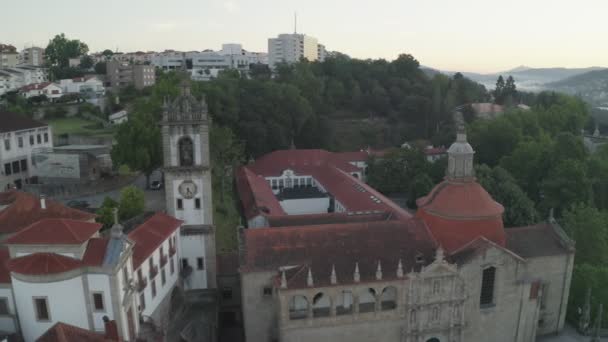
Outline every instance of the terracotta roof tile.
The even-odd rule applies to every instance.
[[[564,241],[557,232],[556,227],[553,227],[551,223],[545,222],[534,225],[523,227],[505,229],[507,240],[507,247],[511,250],[524,258],[528,258],[545,256],[560,255],[568,253],[574,250],[574,246],[570,244],[570,241]]]
[[[34,253],[28,255],[12,259],[7,262],[7,267],[10,272],[13,272],[26,275],[45,275],[63,273],[76,269],[82,266],[81,260],[53,253]]]
[[[245,263],[241,268],[242,272],[265,270],[278,270],[278,267],[304,265],[312,269],[315,286],[329,285],[332,266],[335,266],[339,282],[344,283],[352,282],[355,268],[355,261],[359,263],[361,281],[374,281],[378,260],[383,265],[382,269],[387,278],[395,278],[398,263],[400,258],[406,273],[423,265],[416,262],[416,256],[420,255],[428,262],[432,261],[436,245],[423,222],[416,219],[411,220],[294,227],[249,229],[245,231],[246,250]],[[289,287],[305,287],[306,276],[290,280]]]
[[[47,124],[31,119],[25,115],[11,112],[0,111],[0,133],[16,131],[25,130],[35,128],[48,126]]]
[[[79,342],[83,341],[98,342],[104,342],[117,341],[112,339],[107,339],[104,335],[95,332],[71,325],[62,322],[58,322],[50,328],[35,341],[40,342]]]
[[[58,202],[46,198],[46,209],[40,208],[40,199],[32,194],[14,190],[0,193],[0,206],[7,206],[0,210],[0,232],[5,234],[17,232],[30,225],[42,219],[49,218],[60,218],[84,221],[88,221],[95,218],[94,214],[70,208]]]
[[[108,238],[93,238],[88,241],[87,247],[83,256],[82,263],[85,266],[102,266],[107,247],[109,240]]]
[[[4,241],[5,244],[51,245],[58,244],[62,245],[79,244],[83,243],[95,235],[101,228],[103,224],[66,219],[45,218],[34,223],[12,236]]]
[[[135,242],[133,257],[133,265],[134,269],[138,268],[161,244],[164,241],[181,226],[182,221],[163,213],[157,213],[128,234],[128,238]]]
[[[262,177],[256,175],[246,167],[241,167],[237,172],[236,179],[236,183],[242,205],[243,205],[245,217],[249,219],[261,214],[270,215],[286,215],[286,214],[280,205],[266,180]]]

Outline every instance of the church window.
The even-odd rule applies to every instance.
[[[440,282],[439,280],[435,280],[434,282],[433,280],[433,294],[439,294],[440,290]]]
[[[193,143],[191,138],[188,137],[184,137],[179,140],[178,146],[179,144],[179,156],[180,166],[192,166],[194,163],[194,158]]]
[[[439,309],[438,307],[434,307],[432,310],[432,313],[431,320],[435,322],[439,320]]]
[[[263,295],[266,296],[271,296],[272,294],[272,288],[270,287],[264,287],[263,290]]]
[[[484,269],[482,275],[482,279],[480,299],[480,306],[489,306],[494,304],[494,295],[495,281],[496,267],[489,267]]]
[[[204,258],[202,257],[198,257],[197,260],[197,269],[200,270],[204,270]]]
[[[177,209],[179,210],[183,210],[183,200],[181,199],[177,199]]]
[[[416,324],[416,310],[411,310],[410,313],[410,324],[412,325]]]
[[[101,292],[94,292],[93,294],[93,298],[94,310],[97,311],[103,311],[105,310],[103,297],[103,293]]]
[[[36,319],[39,321],[49,321],[50,319],[50,315],[48,309],[48,301],[46,297],[35,297],[34,300],[36,312]]]
[[[200,198],[195,198],[195,208],[197,209],[201,209],[201,202]]]

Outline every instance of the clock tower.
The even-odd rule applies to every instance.
[[[185,78],[181,84],[181,94],[173,101],[164,103],[161,125],[163,152],[163,165],[167,213],[183,221],[179,246],[181,273],[185,290],[212,288],[216,287],[215,237],[213,224],[211,168],[209,150],[209,134],[210,120],[205,100],[198,101],[190,92],[190,82]]]

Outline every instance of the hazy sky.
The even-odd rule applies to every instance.
[[[40,0],[20,1],[0,0],[0,8],[9,9],[0,21],[0,42],[12,44],[20,49],[31,44],[43,46],[57,33],[64,32],[68,37],[82,39],[92,51],[117,48],[121,51],[174,49],[179,50],[219,49],[222,43],[233,42],[242,43],[244,48],[251,51],[266,51],[268,37],[293,32],[293,12],[298,12],[298,31],[316,37],[330,50],[337,50],[358,58],[380,58],[393,59],[400,53],[412,53],[422,64],[445,70],[490,72],[509,69],[523,64],[534,67],[563,66],[567,67],[608,66],[608,0],[377,0],[373,1],[349,0],[172,0],[106,0],[99,2],[76,0]]]

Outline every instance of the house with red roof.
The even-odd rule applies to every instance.
[[[49,100],[53,101],[63,96],[63,90],[59,84],[51,82],[44,82],[42,83],[34,83],[26,85],[20,88],[19,92],[23,97],[28,99],[33,97],[45,95]]]
[[[417,200],[418,212],[410,213],[370,187],[355,175],[357,166],[323,150],[290,150],[273,152],[240,169],[237,174],[237,188],[248,227],[242,230],[239,265],[243,321],[247,341],[311,341],[462,342],[467,341],[534,342],[537,336],[559,333],[563,329],[574,256],[574,244],[553,218],[528,227],[504,227],[502,216],[505,211],[476,180],[473,165],[474,151],[462,130],[447,151],[448,164],[445,179],[427,195]],[[307,203],[313,199],[322,204],[316,207]]]
[[[0,231],[4,237],[0,247],[0,330],[20,334],[25,341],[76,341],[79,335],[91,340],[109,341],[134,340],[142,329],[142,320],[148,324],[156,324],[166,318],[180,276],[178,236],[183,222],[163,213],[154,214],[132,230],[126,232],[116,221],[110,232],[101,232],[102,225],[93,221],[95,215],[66,207],[57,202],[18,191],[0,192]],[[108,329],[114,331],[112,339],[107,338]]]

